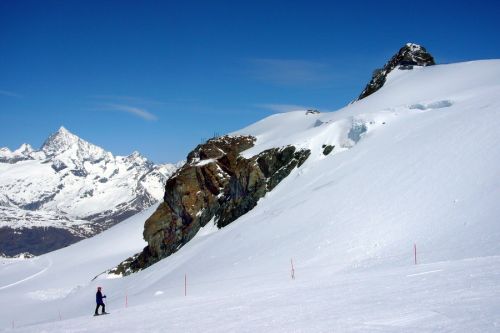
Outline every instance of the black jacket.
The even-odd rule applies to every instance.
[[[96,296],[96,303],[99,304],[103,304],[103,298],[107,298],[106,297],[105,295],[102,295],[101,291],[97,291]]]

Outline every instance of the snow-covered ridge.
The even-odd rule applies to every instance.
[[[44,154],[42,152],[38,152],[38,154],[34,154],[34,150],[31,145],[27,144],[22,144],[17,150],[11,151],[8,147],[4,147],[0,148],[0,162],[14,163],[20,160],[32,159],[36,159],[43,158]]]
[[[387,77],[386,83],[380,90],[366,98],[355,102],[334,112],[311,114],[304,110],[275,114],[230,135],[251,135],[257,138],[256,145],[242,154],[247,157],[253,156],[266,149],[284,146],[288,144],[301,148],[311,149],[314,155],[321,157],[322,144],[335,145],[334,153],[338,153],[350,148],[362,138],[379,129],[383,129],[403,119],[411,119],[426,111],[452,110],[474,102],[487,106],[492,105],[488,101],[500,88],[498,77],[500,73],[500,60],[483,60],[470,62],[416,68],[412,70],[394,69]]]
[[[167,178],[177,169],[179,165],[169,164],[156,165],[143,156],[138,152],[134,152],[128,156],[115,156],[109,152],[80,138],[62,127],[45,141],[40,150],[34,150],[28,143],[13,152],[6,148],[0,149],[0,180],[0,227],[19,230],[53,227],[66,229],[74,235],[85,236],[94,234],[154,204],[163,198],[163,188]],[[0,248],[0,252],[9,252],[8,248]]]

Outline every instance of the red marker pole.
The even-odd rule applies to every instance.
[[[414,243],[414,264],[417,265],[417,254],[416,243]]]

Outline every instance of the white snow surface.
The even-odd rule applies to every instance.
[[[303,111],[274,115],[233,134],[251,134],[257,137],[256,146],[243,153],[249,157],[268,148],[292,144],[313,151],[309,159],[262,199],[254,209],[223,229],[215,230],[211,224],[175,254],[138,273],[125,277],[97,275],[138,251],[145,245],[141,239],[143,223],[153,210],[146,211],[90,239],[34,259],[3,261],[0,273],[0,327],[17,332],[425,332],[500,332],[500,284],[500,169],[500,60],[487,60],[393,71],[384,87],[374,94],[333,113],[307,114]],[[106,308],[112,315],[94,318],[94,292],[99,284],[108,296]],[[333,152],[326,157],[322,153],[323,144],[335,145]],[[414,244],[417,249],[418,264],[414,264]],[[293,261],[295,279],[291,279]]]

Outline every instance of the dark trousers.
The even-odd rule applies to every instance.
[[[103,303],[99,304],[98,303],[95,310],[95,314],[98,314],[98,310],[101,305],[102,307],[102,313],[105,313],[105,304]]]

